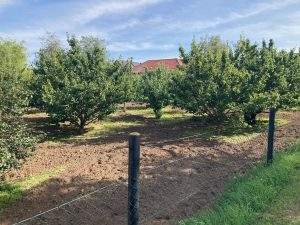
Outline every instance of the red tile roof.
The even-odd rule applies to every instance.
[[[139,73],[143,72],[147,69],[148,70],[153,70],[160,66],[163,66],[170,70],[175,69],[179,66],[182,65],[182,61],[181,59],[173,58],[171,59],[164,59],[152,60],[148,60],[142,63],[138,64],[133,67],[133,72],[135,73]]]

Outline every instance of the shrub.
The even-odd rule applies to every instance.
[[[256,124],[256,115],[264,110],[271,108],[278,109],[292,107],[299,104],[299,96],[300,90],[299,86],[300,74],[300,56],[292,50],[288,52],[283,50],[279,52],[275,47],[274,43],[271,39],[268,44],[263,41],[262,45],[251,44],[249,40],[244,38],[241,38],[236,45],[234,57],[236,67],[247,74],[246,79],[244,79],[239,100],[239,103],[243,105],[244,117],[245,121],[249,124]]]
[[[20,44],[16,42],[7,40],[0,40],[0,56],[1,54],[0,63],[0,172],[2,172],[13,167],[18,166],[20,161],[30,154],[34,148],[35,139],[31,137],[25,124],[21,117],[28,102],[28,94],[29,96],[28,83],[32,74],[26,63],[26,55],[24,47]]]
[[[110,64],[107,58],[105,47],[100,39],[89,37],[82,37],[80,40],[75,37],[68,37],[69,49],[64,49],[60,46],[56,46],[53,51],[48,52],[49,46],[40,50],[35,65],[35,71],[37,75],[37,84],[41,85],[42,99],[42,103],[52,120],[56,123],[68,121],[82,131],[87,124],[95,120],[101,119],[114,111],[116,103],[120,100],[118,89],[115,84],[113,74],[110,68]]]
[[[43,39],[42,46],[36,54],[36,56],[33,67],[34,77],[31,87],[32,93],[33,93],[30,104],[35,107],[42,109],[45,109],[45,103],[43,100],[43,87],[48,81],[53,83],[60,79],[60,75],[63,71],[63,65],[62,60],[65,55],[64,49],[62,48],[59,40],[53,35],[49,35]]]
[[[140,87],[142,89],[144,98],[145,100],[149,105],[151,109],[153,109],[155,116],[157,119],[161,118],[162,114],[162,108],[169,104],[170,100],[170,88],[171,72],[162,67],[160,67],[153,71],[146,71],[141,80]]]
[[[186,64],[182,75],[178,76],[173,82],[174,104],[190,112],[195,114],[209,117],[210,119],[219,120],[232,115],[235,115],[241,110],[237,100],[240,94],[241,84],[246,74],[235,67],[232,58],[231,48],[225,43],[224,43],[217,37],[211,37],[213,38],[203,40],[199,42],[193,41],[191,45],[191,49],[189,53],[186,53],[184,49],[180,47],[180,51],[183,59]]]
[[[125,103],[134,100],[136,97],[136,75],[132,73],[132,65],[133,65],[131,60],[124,61],[119,59],[120,60],[115,60],[110,63],[109,70],[109,74],[112,74],[113,81],[116,88],[116,92],[118,95],[118,103],[122,104],[123,102],[124,106],[123,110],[126,111],[126,107]]]

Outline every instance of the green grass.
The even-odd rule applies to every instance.
[[[232,144],[239,144],[251,140],[259,135],[263,132],[267,130],[268,126],[268,118],[263,117],[258,119],[256,126],[251,126],[245,123],[239,123],[235,124],[234,122],[229,122],[225,124],[217,125],[207,125],[203,131],[203,129],[198,131],[193,129],[192,131],[188,130],[185,132],[185,136],[198,135],[208,140],[215,140]],[[277,118],[275,122],[277,127],[285,125],[289,123],[289,121],[281,118]]]
[[[163,123],[169,123],[176,122],[189,119],[193,117],[193,114],[191,114],[179,109],[175,109],[170,107],[167,107],[163,109],[163,114],[161,118],[160,117],[160,122]]]
[[[11,184],[5,183],[4,184],[0,184],[0,212],[11,203],[21,198],[23,192],[20,186],[15,184]]]
[[[39,185],[53,177],[57,176],[60,173],[66,169],[63,167],[59,167],[52,170],[48,170],[35,175],[29,177],[24,180],[20,181],[5,183],[0,183],[0,212],[6,207],[13,202],[19,200],[22,196],[24,192]]]
[[[300,106],[297,106],[292,108],[291,107],[290,111],[300,111]]]
[[[299,225],[300,223],[300,174],[298,171],[298,176],[291,182],[289,186],[282,190],[280,193],[281,198],[278,198],[274,200],[271,205],[263,214],[259,216],[258,221],[258,225],[283,225],[287,224],[294,225]]]
[[[140,126],[144,125],[144,121],[140,120],[122,120],[122,115],[133,116],[139,116],[148,119],[152,119],[157,122],[161,125],[179,122],[193,118],[193,115],[182,110],[173,108],[168,106],[163,109],[162,117],[157,121],[151,108],[135,108],[127,109],[126,114],[119,111],[109,117],[105,120],[89,125],[87,128],[88,131],[82,135],[73,136],[73,138],[78,139],[85,139],[107,135],[116,133],[122,129],[131,127]],[[237,125],[233,123],[224,124],[221,130],[213,125],[207,125],[206,129],[200,131],[199,135],[202,136],[202,133],[206,133],[203,137],[208,139],[222,141],[229,143],[235,144],[239,144],[252,139],[258,136],[259,134],[267,129],[268,122],[268,118],[260,117],[257,125],[252,127],[246,124],[239,124]],[[276,121],[276,126],[281,126],[289,123],[289,121],[285,119],[277,118]],[[195,130],[191,131],[187,130],[183,136],[196,135]]]
[[[266,130],[267,130],[268,124],[268,118],[262,117],[264,118],[259,118],[258,124],[257,125],[252,127],[253,126],[246,125],[248,124],[241,125],[238,127],[233,127],[231,128],[230,126],[226,127],[223,133],[217,137],[215,138],[218,140],[233,144],[239,144],[250,140],[256,137],[262,132]],[[277,118],[275,122],[277,126],[281,126],[285,125],[289,123],[289,121],[285,119]]]
[[[169,122],[174,122],[182,119],[186,119],[192,117],[192,114],[186,112],[182,110],[173,108],[169,106],[166,107],[162,109],[162,116],[158,121],[162,123]],[[145,118],[155,119],[155,115],[152,109],[150,108],[140,108],[136,109],[129,109],[125,112],[129,115],[133,115],[142,116]]]
[[[152,110],[150,109],[152,108],[131,108],[126,110],[126,114],[131,115],[143,116],[145,118],[154,118],[154,114]]]
[[[88,124],[85,128],[85,133],[79,133],[75,128],[67,123],[60,124],[60,128],[50,124],[48,120],[47,114],[42,113],[29,114],[25,117],[30,121],[29,123],[31,127],[37,131],[37,134],[42,134],[41,140],[51,142],[60,142],[72,140],[81,140],[90,139],[96,137],[106,136],[112,134],[117,133],[123,129],[131,127],[143,125],[140,121],[128,120],[119,119],[120,114],[114,114],[100,121]]]
[[[144,121],[131,119],[127,121],[126,116],[139,116],[146,119],[152,119],[156,121],[161,124],[171,123],[190,118],[192,115],[185,112],[181,110],[170,108],[172,107],[167,107],[163,109],[163,113],[162,117],[157,121],[153,112],[150,108],[128,109],[127,108],[126,113],[119,111],[114,114],[110,116],[106,119],[98,122],[93,123],[87,126],[87,130],[84,134],[80,135],[73,136],[73,138],[78,139],[87,139],[97,137],[105,136],[117,133],[123,129],[131,127],[135,127],[145,125]],[[122,116],[125,116],[125,119],[122,119]],[[66,138],[69,139],[71,138]]]
[[[163,114],[162,119],[156,120],[152,109],[143,107],[137,108],[131,108],[127,109],[125,114],[121,109],[101,121],[92,123],[86,126],[85,132],[81,134],[75,131],[73,127],[68,124],[61,124],[61,128],[56,128],[49,126],[49,122],[47,119],[47,114],[38,112],[28,114],[24,117],[29,120],[32,127],[37,129],[46,130],[44,137],[44,141],[49,141],[56,142],[74,140],[83,140],[97,138],[104,136],[106,136],[120,132],[126,128],[142,126],[145,125],[145,119],[153,120],[161,124],[171,123],[190,118],[192,115],[178,109],[174,109],[170,107],[165,107],[163,110]]]
[[[251,170],[244,176],[238,178],[229,184],[213,209],[205,213],[187,220],[179,222],[182,225],[240,225],[254,224],[258,225],[277,224],[299,224],[299,218],[300,206],[299,202],[300,196],[300,141],[296,145],[284,152],[277,154],[273,164],[268,166],[261,164]]]
[[[193,115],[182,110],[168,106],[164,108],[162,116],[159,120],[155,119],[153,110],[144,106],[128,108],[125,113],[121,110],[119,110],[105,119],[88,125],[84,133],[78,133],[73,127],[63,123],[60,128],[51,127],[45,113],[36,112],[26,115],[26,117],[31,123],[32,127],[46,131],[44,137],[45,141],[61,142],[62,141],[83,140],[103,137],[125,131],[128,128],[143,126],[147,129],[147,122],[152,121],[159,125],[166,125],[170,124],[179,125],[186,122],[190,124],[192,119],[198,120]],[[198,129],[192,128],[186,128],[182,136],[198,135],[209,140],[215,140],[235,144],[239,144],[250,140],[258,136],[261,132],[266,131],[268,123],[268,118],[264,117],[260,117],[257,125],[252,127],[244,123],[230,122],[219,125],[213,124],[208,124]],[[276,125],[280,126],[290,122],[277,116]],[[195,124],[201,122],[202,121],[195,121]]]
[[[101,136],[106,135],[106,136],[110,134],[116,133],[122,129],[131,127],[143,125],[138,121],[114,121],[108,118],[108,119],[100,121],[100,122],[93,123],[87,126],[87,132],[81,135],[77,135],[76,138],[79,139],[87,139]]]

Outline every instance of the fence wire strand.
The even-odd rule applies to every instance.
[[[96,200],[92,198],[93,195],[102,193],[108,190],[113,187],[117,188],[121,186],[128,186],[127,182],[121,182],[117,184],[111,184],[97,189],[86,194],[81,195],[77,197],[63,203],[57,206],[42,212],[36,214],[31,217],[22,220],[13,224],[13,225],[24,224],[33,220],[38,219],[36,220],[42,219],[42,216],[48,215],[56,211],[62,211],[75,218],[79,216],[65,208],[68,207],[77,207],[80,211],[85,213],[88,217],[87,218],[89,221],[94,223],[93,217],[96,217],[96,215],[91,213],[86,209],[80,206],[74,206],[74,203],[77,203],[82,200],[86,202],[90,206],[100,213],[104,211],[88,200]],[[204,135],[212,134],[216,134],[221,133],[220,129],[218,132],[214,131],[205,132],[200,134],[192,135],[174,139],[171,139],[155,142],[155,145],[164,144],[173,142],[178,141],[191,140],[189,139],[195,140],[202,139]],[[170,165],[192,158],[191,154],[186,156],[175,159],[168,160],[168,161],[159,165],[150,168],[144,167],[149,171],[153,171],[164,167]],[[173,202],[172,206],[168,204],[168,209],[172,208],[177,205],[186,200],[199,193],[201,190],[197,190],[174,202]],[[166,207],[156,211],[145,217],[140,220],[142,223],[148,221],[157,215],[165,211]],[[140,146],[142,147],[147,146],[151,146],[149,142],[146,142]],[[58,217],[59,221],[61,219],[65,221],[65,218]],[[263,136],[266,132],[266,131],[259,133]],[[196,161],[191,160],[192,163],[201,163]],[[218,151],[222,151],[219,148]],[[83,225],[85,222],[83,220]],[[214,163],[218,163],[217,161]],[[116,190],[112,191],[115,192]]]

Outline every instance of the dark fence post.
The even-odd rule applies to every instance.
[[[270,108],[269,114],[269,118],[268,135],[268,141],[267,158],[267,162],[268,164],[272,163],[273,159],[274,144],[274,140],[275,124],[275,119],[276,109],[274,108]]]
[[[139,175],[140,153],[140,134],[138,133],[131,133],[129,137],[129,156],[128,177],[128,225],[138,225],[139,223]]]

